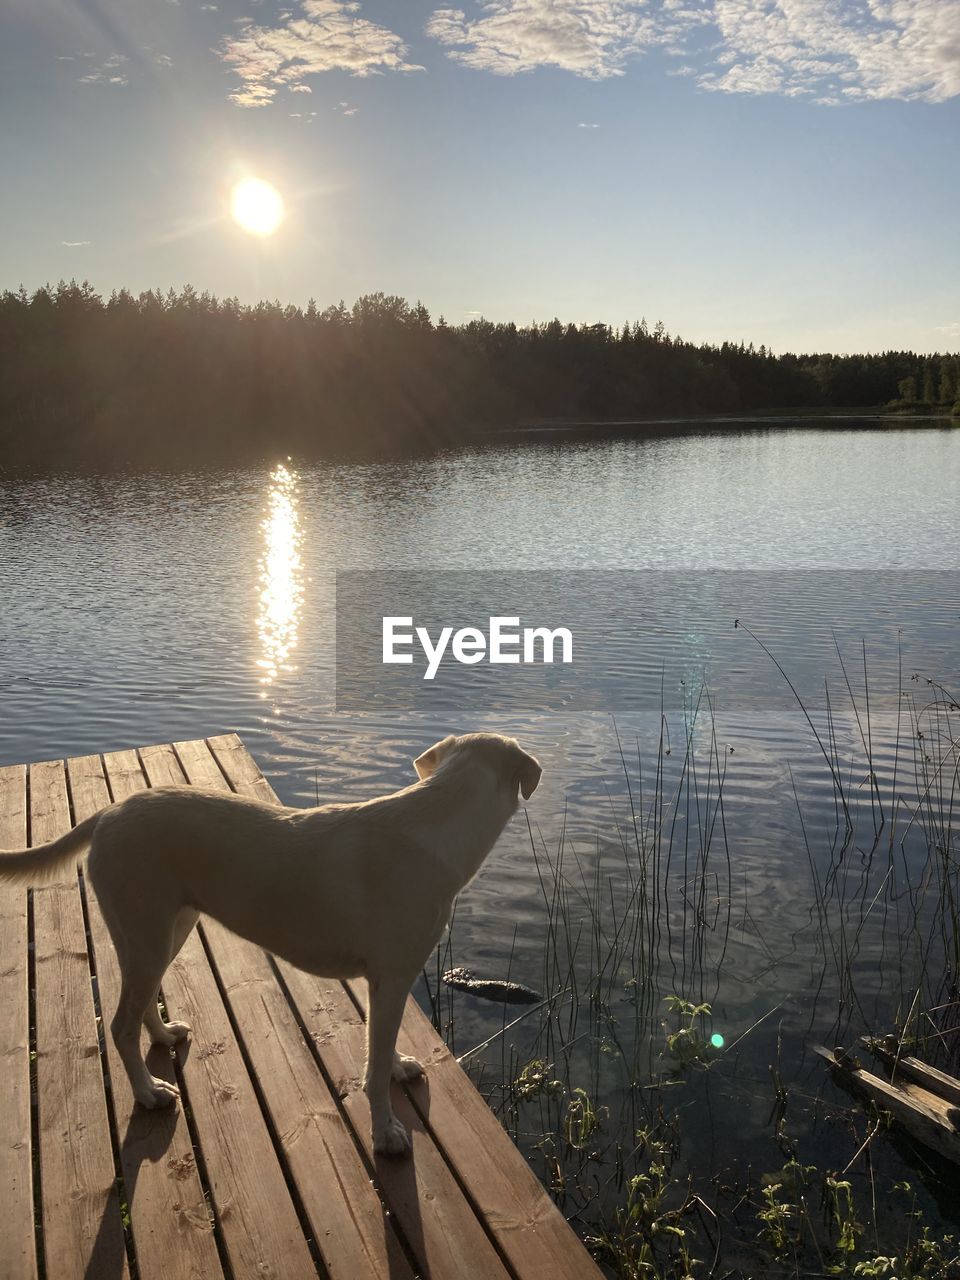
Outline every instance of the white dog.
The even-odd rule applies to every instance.
[[[420,781],[399,792],[363,803],[330,805],[306,810],[276,807],[233,795],[187,787],[147,790],[91,817],[60,839],[34,849],[0,854],[0,877],[37,883],[89,845],[88,874],[118,954],[123,986],[111,1030],[137,1100],[149,1109],[175,1103],[177,1089],[148,1072],[139,1047],[142,1022],[155,1043],[174,1044],[188,1033],[186,1024],[162,1021],[156,1000],[163,975],[202,913],[307,972],[330,978],[366,978],[369,989],[365,1086],[371,1109],[375,1151],[394,1155],[409,1151],[409,1136],[390,1108],[389,1079],[412,1079],[423,1071],[419,1063],[394,1051],[407,994],[448,923],[455,895],[474,877],[518,804],[518,789],[527,800],[540,782],[541,766],[512,739],[480,733],[447,737],[413,761]]]

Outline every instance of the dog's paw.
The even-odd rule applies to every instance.
[[[149,1110],[169,1107],[175,1105],[179,1097],[179,1089],[174,1085],[164,1080],[149,1075],[142,1085],[138,1086],[135,1091],[137,1102]]]
[[[392,1070],[392,1078],[396,1081],[403,1082],[415,1079],[424,1074],[424,1068],[418,1060],[410,1056],[395,1054]]]
[[[188,1024],[181,1022],[162,1023],[162,1027],[157,1033],[151,1037],[153,1043],[172,1046],[186,1038],[191,1029]]]
[[[411,1149],[411,1142],[408,1132],[402,1124],[395,1116],[391,1116],[383,1127],[374,1131],[374,1149],[375,1153],[393,1156],[407,1155]]]

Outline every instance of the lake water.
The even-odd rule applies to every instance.
[[[732,1161],[731,1148],[769,1165],[770,1061],[807,1096],[824,1088],[823,1071],[808,1050],[815,1040],[891,1023],[917,976],[902,959],[891,964],[891,903],[932,879],[916,820],[892,872],[893,854],[871,861],[878,809],[865,760],[868,746],[879,792],[917,803],[914,714],[930,729],[923,748],[950,749],[949,707],[924,710],[936,696],[927,678],[958,688],[960,430],[805,428],[708,430],[656,437],[549,435],[504,436],[483,446],[405,461],[357,464],[270,459],[257,469],[107,474],[0,472],[0,764],[239,731],[285,803],[365,799],[413,780],[411,759],[447,731],[508,730],[542,760],[545,780],[528,807],[540,864],[520,813],[458,905],[448,960],[551,989],[542,958],[548,929],[543,887],[563,838],[569,919],[629,917],[639,876],[655,879],[644,907],[657,946],[642,955],[640,980],[654,994],[635,1021],[652,1072],[671,1022],[662,998],[671,993],[712,1003],[711,1030],[736,1044],[718,1084],[690,1086],[690,1105],[709,1117],[709,1137],[679,1158],[692,1168]],[[630,615],[623,574],[644,572],[669,595],[677,629],[611,635],[594,656],[603,683],[599,701],[558,711],[502,681],[478,704],[453,683],[422,706],[335,710],[334,598],[338,570],[577,571],[578,611],[611,620]],[[564,1061],[621,1116],[638,1050],[607,1052],[594,1015],[581,1014],[584,1042],[604,1049],[563,1048]],[[789,675],[803,672],[805,701],[826,753],[772,661],[734,623],[736,599],[704,591],[684,616],[689,582],[730,582],[733,570],[771,586],[752,628]],[[461,1052],[502,1027],[500,1009],[463,996],[445,998]],[[801,1105],[796,1132],[845,1158],[844,1134]],[[615,1011],[636,991],[636,949],[601,1000]],[[666,679],[666,720],[631,701],[631,689]],[[845,847],[837,834],[839,778],[857,834]],[[726,672],[761,695],[724,699]],[[637,830],[658,857],[638,873]],[[678,635],[688,635],[680,687],[674,667]],[[487,1056],[492,1074],[506,1067],[500,1040]],[[703,675],[714,706],[693,712]],[[515,1034],[521,1057],[544,1047],[524,1042],[522,1025]],[[664,804],[656,809],[658,746]],[[573,967],[591,965],[586,940]],[[840,963],[831,937],[846,939]]]

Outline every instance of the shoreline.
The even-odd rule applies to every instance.
[[[865,426],[888,425],[900,423],[930,426],[960,424],[960,420],[948,413],[940,414],[898,413],[872,409],[860,411],[836,411],[786,410],[776,413],[735,414],[591,420],[543,420],[506,426],[484,428],[478,434],[489,435],[558,432],[581,430],[608,430],[657,427],[695,428],[705,426],[723,427],[780,426],[788,425],[809,426],[825,420],[846,424],[860,423]]]

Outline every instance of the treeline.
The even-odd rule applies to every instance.
[[[187,288],[175,293],[116,291],[105,301],[89,284],[72,283],[0,294],[0,445],[6,458],[243,458],[273,452],[381,451],[447,443],[494,426],[551,421],[613,422],[644,417],[891,405],[952,409],[960,396],[960,356],[891,352],[875,355],[779,354],[741,343],[695,346],[643,321],[618,327],[551,322],[523,327],[477,319],[456,327],[432,318],[424,306],[378,293],[323,309],[266,303],[248,306]]]

